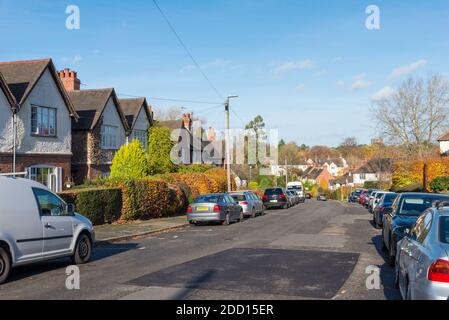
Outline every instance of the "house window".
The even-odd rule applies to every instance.
[[[40,183],[46,186],[50,189],[55,192],[62,192],[62,168],[43,165],[37,165],[26,169],[28,173],[27,177],[30,179]]]
[[[31,113],[31,131],[33,135],[46,136],[56,136],[56,108],[41,107],[37,106],[32,106]]]
[[[140,141],[144,149],[147,149],[147,131],[145,130],[133,130],[132,132],[131,139]]]
[[[101,147],[102,149],[111,150],[116,150],[118,149],[117,142],[117,127],[104,125],[101,128]]]
[[[360,179],[362,180],[366,180],[366,174],[365,173],[361,173],[360,175]]]

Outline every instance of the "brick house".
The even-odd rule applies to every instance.
[[[157,125],[162,127],[166,127],[172,130],[179,130],[178,149],[180,164],[210,164],[219,166],[225,163],[224,154],[224,142],[216,139],[216,135],[215,131],[211,126],[206,132],[201,126],[197,126],[190,113],[187,113],[183,115],[182,119],[177,120],[163,121],[158,122]]]
[[[153,125],[153,114],[152,107],[150,106],[145,98],[135,98],[133,99],[120,99],[119,102],[128,124],[129,130],[127,138],[127,142],[131,142],[135,139],[139,140],[146,151],[148,148],[148,132],[149,128]]]
[[[332,179],[332,175],[329,172],[326,167],[320,168],[316,168],[312,167],[303,173],[303,179],[310,182],[320,185],[325,184],[329,186],[330,180]]]
[[[13,172],[14,134],[16,138],[16,172],[26,172],[26,177],[42,183],[57,192],[62,190],[66,183],[70,182],[72,177],[71,169],[72,143],[71,129],[72,123],[77,123],[78,116],[61,82],[51,59],[4,62],[0,63],[0,73],[2,74],[0,82],[0,130],[1,134],[0,145],[0,174]],[[15,135],[13,128],[13,112],[16,120]]]
[[[59,72],[59,77],[61,78],[75,109],[79,116],[79,121],[72,124],[72,147],[75,151],[72,160],[72,172],[75,184],[81,184],[86,179],[108,176],[110,172],[110,166],[117,150],[126,143],[126,137],[129,131],[127,121],[121,108],[119,100],[113,88],[88,90],[80,90],[80,82],[77,76],[76,72],[66,69]]]

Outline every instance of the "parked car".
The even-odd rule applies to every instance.
[[[376,208],[380,201],[380,200],[386,192],[387,191],[376,191],[373,196],[372,200],[370,200],[370,204],[369,209],[370,213],[373,213],[375,208]]]
[[[391,208],[385,210],[383,218],[382,241],[382,250],[388,252],[388,261],[391,266],[395,266],[397,243],[404,237],[405,229],[411,229],[416,222],[418,218],[426,209],[430,208],[435,201],[445,200],[449,200],[449,196],[438,194],[414,193],[403,193],[396,198]]]
[[[187,218],[190,224],[197,225],[201,223],[208,223],[213,222],[220,223],[224,225],[229,225],[233,222],[243,221],[244,217],[243,213],[243,209],[229,194],[207,194],[198,196],[191,205],[187,208]]]
[[[313,195],[311,193],[307,193],[306,195],[306,199],[310,199],[309,200],[313,198]]]
[[[376,189],[369,189],[368,191],[368,195],[365,200],[365,202],[364,204],[366,209],[370,210],[371,206],[372,206],[372,202],[374,198],[376,192],[378,192],[378,190]]]
[[[290,203],[290,207],[296,206],[299,202],[299,198],[297,194],[293,191],[287,190],[286,193],[288,200],[289,198]]]
[[[297,203],[304,203],[306,199],[304,189],[303,183],[298,181],[296,182],[290,182],[287,184],[287,188],[290,192],[291,191],[295,192],[299,199],[299,202]]]
[[[383,219],[384,211],[389,208],[391,208],[394,201],[398,195],[397,193],[389,192],[388,192],[384,194],[375,208],[373,212],[373,223],[376,229],[377,228],[382,228],[383,224]]]
[[[368,194],[368,190],[362,190],[359,197],[359,204],[364,205],[365,203],[365,198],[366,198]]]
[[[251,191],[243,191],[239,192],[233,192],[229,195],[242,207],[243,211],[244,217],[249,217],[254,218],[259,215],[263,215],[264,211],[264,206],[262,200],[255,194]]]
[[[84,264],[90,260],[95,236],[93,225],[89,219],[76,213],[73,205],[68,204],[42,184],[26,179],[0,177],[0,284],[7,280],[12,268],[42,261],[64,257],[71,257],[74,264]]]
[[[449,300],[449,210],[447,202],[443,207],[427,209],[424,214],[419,217],[415,226],[410,230],[406,230],[404,239],[398,243],[397,249],[396,272],[396,285],[400,290],[402,297],[406,300]]]
[[[269,209],[272,208],[281,208],[286,209],[290,207],[288,199],[286,195],[286,190],[282,188],[270,188],[265,190],[264,196],[262,197],[265,208]]]
[[[326,201],[328,200],[326,195],[324,194],[319,194],[317,198],[317,201]]]
[[[350,194],[348,201],[352,203],[357,203],[359,200],[360,195],[362,191],[361,189],[357,189],[357,190]]]

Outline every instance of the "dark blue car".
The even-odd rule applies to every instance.
[[[436,202],[442,200],[449,201],[449,196],[447,195],[423,193],[403,193],[396,198],[391,208],[385,210],[383,217],[382,242],[382,250],[388,253],[388,261],[391,266],[395,266],[397,244],[404,236],[407,229],[410,230],[415,224],[420,215],[427,209],[431,207]]]

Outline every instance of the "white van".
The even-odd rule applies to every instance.
[[[74,212],[74,206],[66,204],[62,199],[41,184],[30,180],[0,176],[0,284],[6,281],[12,268],[41,261],[64,257],[71,257],[74,264],[86,264],[90,259],[95,236],[93,226],[90,220]]]
[[[300,202],[304,203],[306,198],[305,197],[305,191],[302,182],[291,182],[287,184],[287,189],[296,193],[299,197],[300,198]]]

